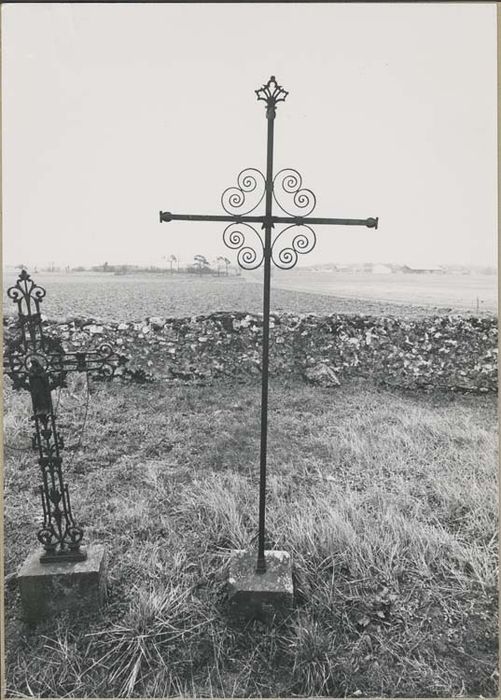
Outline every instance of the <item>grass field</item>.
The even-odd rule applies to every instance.
[[[259,386],[218,385],[213,387],[114,384],[94,387],[81,445],[78,437],[86,400],[85,381],[77,377],[61,395],[58,414],[66,441],[65,466],[75,514],[86,529],[87,541],[105,543],[110,555],[108,604],[103,614],[77,620],[63,617],[34,631],[21,623],[15,586],[6,588],[6,665],[8,695],[49,697],[282,696],[306,695],[416,697],[497,696],[497,405],[494,396],[421,396],[390,393],[360,382],[331,391],[298,384],[271,383],[270,400],[268,546],[289,549],[295,561],[297,605],[289,620],[274,626],[232,624],[225,613],[225,568],[230,548],[250,546],[256,533],[259,420]],[[40,514],[36,460],[30,448],[29,396],[5,388],[5,573],[13,573],[32,547]]]
[[[166,274],[119,275],[83,272],[79,273],[33,273],[33,279],[48,290],[43,303],[43,313],[50,318],[66,318],[73,315],[93,317],[105,320],[142,320],[149,316],[187,316],[222,311],[241,311],[254,313],[262,311],[262,276],[260,272],[239,277],[235,276],[226,277]],[[473,285],[473,276],[379,275],[348,275],[306,272],[299,270],[290,272],[274,271],[272,282],[271,309],[276,312],[311,313],[325,314],[338,313],[392,314],[399,316],[419,317],[452,312],[466,314],[476,313],[476,298],[479,297],[479,314],[491,313],[496,310],[496,281],[494,276],[485,276],[466,291],[465,284]],[[3,283],[4,289],[15,283],[17,270],[5,269]],[[15,307],[8,299],[4,299],[4,313],[15,313]],[[441,284],[439,291],[432,284]]]

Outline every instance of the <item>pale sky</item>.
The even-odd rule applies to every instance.
[[[266,124],[264,104],[253,94],[273,73],[290,95],[279,105],[275,125],[275,169],[295,167],[318,199],[314,217],[380,218],[380,229],[317,226],[317,248],[302,259],[302,263],[374,261],[495,265],[497,260],[496,4],[452,4],[12,4],[2,5],[3,233],[4,264],[86,265],[109,263],[157,264],[171,253],[188,262],[195,255],[236,257],[222,243],[222,223],[158,223],[158,211],[223,214],[219,198],[244,167],[266,168]]]

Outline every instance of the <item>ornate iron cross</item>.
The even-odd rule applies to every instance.
[[[237,260],[240,267],[249,270],[256,269],[264,262],[263,327],[260,476],[258,551],[256,572],[262,573],[266,572],[265,555],[265,517],[269,347],[270,279],[271,262],[281,269],[291,269],[297,264],[298,255],[310,252],[315,247],[316,237],[311,225],[352,225],[378,228],[378,218],[357,219],[319,218],[310,216],[316,205],[316,198],[311,190],[303,188],[301,175],[295,169],[283,169],[273,176],[273,155],[274,125],[277,103],[285,101],[287,93],[272,75],[270,79],[263,87],[255,91],[258,99],[266,102],[267,134],[267,154],[266,175],[256,168],[249,168],[241,171],[237,178],[237,185],[226,189],[222,194],[221,203],[228,215],[174,214],[160,211],[160,221],[168,222],[173,220],[229,222],[222,235],[225,246],[238,251]],[[265,211],[263,215],[250,215],[265,199]],[[273,214],[273,201],[286,216]],[[272,229],[281,224],[285,226],[272,239]],[[251,224],[261,224],[264,236]],[[247,239],[247,235],[252,236],[252,243]]]
[[[12,379],[14,387],[27,389],[31,394],[35,432],[32,438],[32,448],[38,452],[42,478],[40,489],[43,511],[43,523],[36,536],[46,550],[40,558],[41,562],[81,561],[87,557],[85,550],[80,548],[84,532],[73,517],[68,487],[63,478],[61,453],[65,444],[58,431],[51,393],[54,388],[66,386],[65,379],[69,372],[96,373],[105,378],[113,377],[118,366],[125,364],[126,359],[114,352],[110,344],[102,344],[98,349],[78,352],[65,352],[60,339],[48,337],[44,332],[39,306],[46,294],[45,290],[34,283],[27,271],[23,269],[15,285],[7,289],[7,295],[17,304],[19,333],[18,337],[7,342],[4,351],[3,372]]]

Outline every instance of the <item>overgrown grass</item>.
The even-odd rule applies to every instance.
[[[74,512],[86,529],[86,541],[106,543],[109,553],[109,601],[105,610],[76,620],[65,617],[32,630],[20,621],[16,588],[6,589],[7,689],[10,696],[101,697],[359,695],[398,697],[497,696],[497,442],[495,398],[488,396],[420,396],[389,393],[359,382],[334,390],[273,382],[270,393],[267,546],[289,549],[295,562],[296,607],[291,617],[268,628],[258,622],[238,625],[226,616],[225,584],[228,549],[252,546],[256,534],[259,439],[259,387],[154,385],[140,388],[118,384],[93,388],[83,440],[78,446],[78,431],[85,405],[85,383],[77,379],[61,396],[59,412],[68,444],[65,459]],[[39,515],[37,462],[29,449],[29,396],[5,390],[5,573],[13,572],[32,548]]]

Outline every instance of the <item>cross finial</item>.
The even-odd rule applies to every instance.
[[[255,91],[258,101],[263,99],[267,104],[267,115],[275,115],[276,108],[276,104],[281,101],[284,101],[289,93],[278,84],[274,75],[272,75],[267,83]]]

